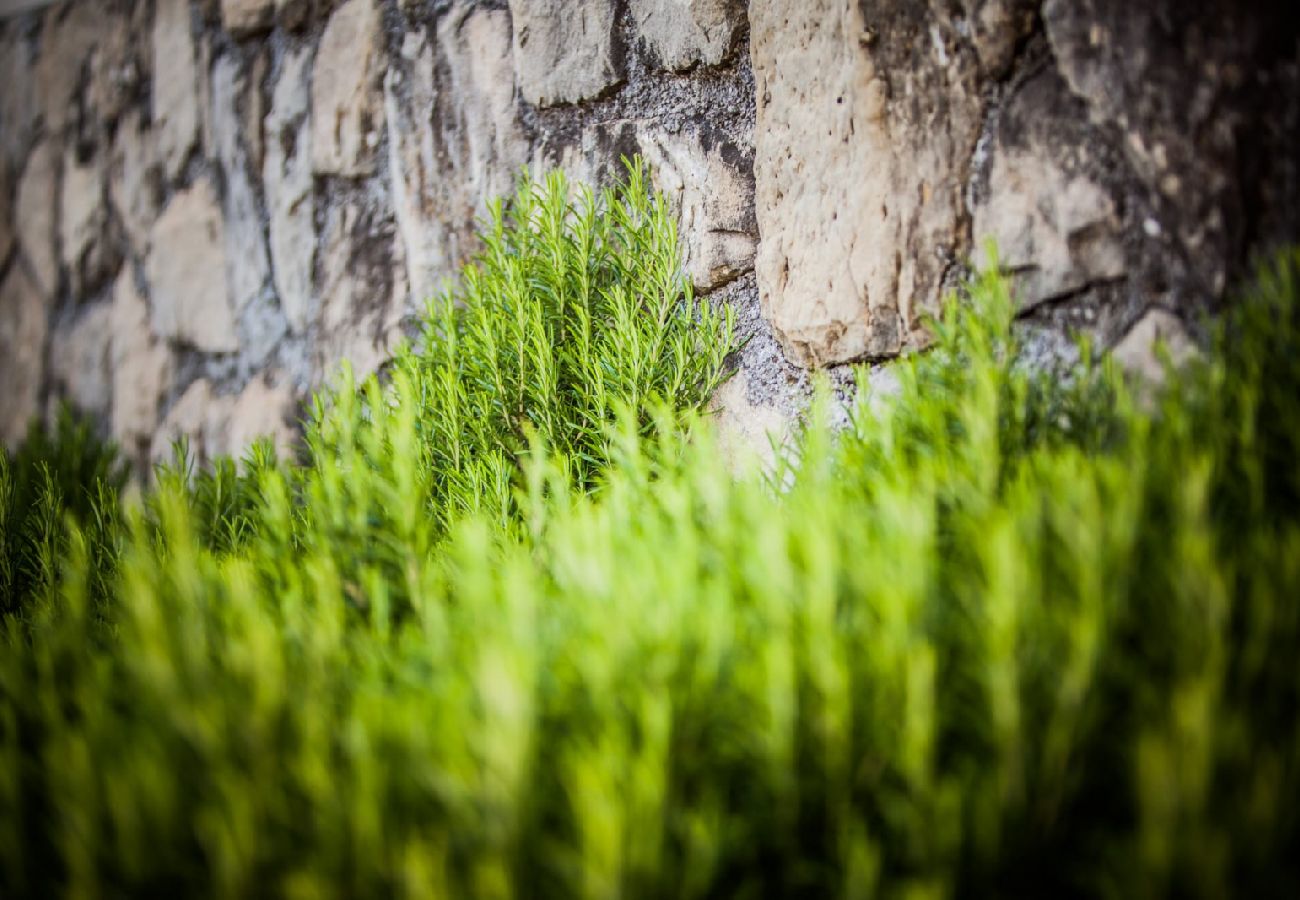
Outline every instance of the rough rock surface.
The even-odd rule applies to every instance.
[[[698,65],[713,66],[721,64],[733,51],[744,20],[744,9],[739,0],[631,0],[630,9],[640,35],[649,46],[659,65],[671,71],[686,71]]]
[[[268,29],[273,21],[276,4],[271,0],[221,0],[221,18],[223,26],[234,35],[243,36]]]
[[[356,176],[373,171],[382,122],[382,96],[379,90],[383,72],[379,9],[374,0],[348,0],[331,15],[321,39],[311,80],[313,170],[317,173]]]
[[[1086,134],[1075,123],[1045,116],[1043,112],[1072,104],[1059,77],[1045,68],[1013,92],[998,113],[991,151],[991,172],[972,213],[975,246],[982,254],[992,241],[1002,268],[1012,274],[1021,309],[1064,297],[1085,288],[1119,280],[1127,271],[1117,199],[1099,180],[1103,160],[1092,158]]]
[[[637,127],[637,147],[650,167],[654,188],[664,193],[677,220],[685,273],[699,290],[711,291],[753,268],[757,239],[757,225],[754,218],[752,160],[723,135],[706,127],[674,134],[645,122]]]
[[[14,31],[7,31],[0,38],[0,127],[0,161],[6,168],[19,166],[28,147],[37,111],[34,85],[33,58],[29,41]]]
[[[137,286],[133,266],[123,266],[114,285],[112,299],[110,356],[112,377],[112,402],[111,435],[129,453],[138,454],[140,447],[148,448],[158,423],[159,407],[171,380],[173,367],[172,355],[165,343],[155,338],[152,332],[148,307]]]
[[[378,368],[423,301],[475,250],[474,223],[525,162],[604,186],[622,175],[621,155],[641,154],[677,220],[686,273],[709,301],[738,316],[737,376],[717,396],[723,427],[751,436],[798,421],[811,385],[809,365],[824,365],[842,398],[853,389],[845,361],[879,357],[871,383],[889,382],[888,357],[926,344],[923,320],[994,238],[1015,286],[1036,365],[1068,361],[1079,328],[1123,352],[1229,301],[1253,254],[1300,237],[1300,52],[1285,4],[1267,0],[913,0],[155,0],[68,0],[0,19],[0,279],[11,296],[39,297],[43,325],[10,307],[3,315],[40,338],[20,359],[20,407],[46,414],[80,389],[61,367],[86,335],[88,316],[111,302],[111,428],[144,473],[163,418],[189,425],[206,455],[229,448],[238,405],[300,400],[331,379],[345,356],[363,373]]]
[[[385,81],[385,100],[393,206],[404,247],[410,296],[417,305],[430,298],[475,248],[471,242],[476,220],[486,214],[486,199],[508,193],[529,151],[514,101],[511,68],[509,17],[504,11],[481,10],[461,2],[440,22],[434,47],[420,31],[405,34],[400,64],[391,68]]]
[[[97,155],[85,160],[78,159],[74,148],[64,158],[61,187],[60,244],[63,265],[70,275],[72,291],[78,295],[87,295],[110,276],[118,261],[114,251],[116,242],[109,227],[103,159]]]
[[[270,252],[274,267],[274,279],[281,306],[291,328],[301,333],[308,325],[312,294],[312,274],[315,257],[314,211],[310,145],[309,100],[307,81],[311,53],[304,47],[287,55],[274,89],[271,107],[264,124],[268,139],[264,166],[263,181],[269,215]]]
[[[111,303],[98,303],[83,311],[72,325],[54,334],[51,339],[50,360],[53,378],[61,393],[81,412],[101,416],[108,413],[112,397],[112,383],[110,375],[110,354],[113,308]]]
[[[55,241],[56,205],[58,177],[58,160],[56,147],[51,142],[43,142],[35,148],[29,156],[18,186],[15,211],[15,222],[19,225],[18,242],[29,265],[37,287],[45,297],[53,297],[58,285],[58,260]]]
[[[238,98],[243,94],[246,80],[233,56],[223,56],[214,65],[212,80],[212,119],[216,136],[216,155],[225,176],[224,216],[225,256],[232,308],[238,313],[255,300],[270,277],[270,268],[262,222],[250,174],[248,155],[241,137],[244,131],[237,107]]]
[[[239,347],[227,286],[224,224],[218,200],[211,186],[204,180],[176,194],[157,220],[153,228],[148,269],[148,280],[153,302],[152,319],[155,332],[209,352],[232,352]]]
[[[158,213],[161,186],[156,145],[143,115],[138,109],[119,120],[112,151],[109,176],[109,196],[112,207],[125,232],[131,249],[141,258],[147,253],[150,229]]]
[[[175,178],[180,172],[197,140],[199,131],[198,100],[198,73],[195,45],[191,28],[191,9],[187,0],[156,0],[153,32],[153,119],[160,156],[168,178]]]
[[[42,382],[42,363],[48,326],[44,302],[40,291],[20,265],[11,265],[0,287],[0,382],[4,387],[0,392],[0,438],[10,447],[20,441],[31,419],[38,412]]]
[[[609,0],[510,0],[509,6],[513,24],[513,42],[517,82],[528,102],[542,107],[577,102],[599,96],[621,81],[624,75],[623,49],[615,28],[615,5]]]
[[[815,0],[795,5],[772,0],[755,0],[750,7],[752,54],[758,100],[755,161],[757,217],[762,237],[756,265],[763,308],[789,356],[804,365],[822,365],[890,355],[924,342],[919,315],[935,309],[939,290],[963,248],[965,172],[980,132],[979,59],[972,43],[958,31],[958,20],[928,3],[898,0],[862,5],[850,0]]]

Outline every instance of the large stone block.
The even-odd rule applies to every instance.
[[[661,66],[671,71],[685,71],[698,65],[715,66],[723,62],[733,50],[744,21],[744,8],[740,0],[631,0],[631,11],[640,35],[646,42]]]
[[[0,437],[6,445],[13,446],[22,440],[32,418],[38,413],[43,379],[43,361],[48,328],[48,312],[40,290],[20,264],[12,264],[0,287],[0,386]]]
[[[758,97],[755,158],[757,218],[762,237],[756,263],[762,307],[789,357],[803,365],[819,365],[892,355],[924,340],[919,328],[919,314],[936,307],[941,281],[961,250],[963,174],[979,134],[981,105],[974,52],[951,16],[910,0],[890,0],[865,6],[851,0],[812,0],[801,4],[756,0],[751,5],[751,49]]]
[[[430,298],[472,252],[475,220],[486,213],[486,200],[511,192],[515,175],[527,158],[528,145],[514,100],[514,83],[511,65],[509,16],[503,11],[478,9],[460,2],[439,22],[434,49],[419,31],[407,34],[400,59],[385,78],[385,100],[389,142],[389,169],[395,213],[403,245],[412,300],[418,304]]]
[[[153,126],[161,160],[168,178],[175,178],[184,166],[199,136],[198,69],[195,44],[191,28],[191,13],[189,0],[156,0],[153,30]]]
[[[319,45],[311,82],[313,168],[317,173],[353,176],[369,174],[375,169],[375,151],[383,128],[382,81],[384,64],[379,10],[375,0],[348,0],[331,15]]]
[[[513,23],[513,44],[517,83],[529,103],[544,107],[577,102],[599,96],[624,78],[623,50],[615,32],[616,12],[614,0],[510,0],[509,5]]]
[[[175,194],[153,227],[147,277],[153,305],[153,325],[157,334],[181,341],[207,352],[232,352],[238,350],[239,343],[227,285],[225,249],[226,243],[222,213],[215,192],[205,179]]]
[[[269,220],[270,249],[275,287],[282,310],[292,330],[302,333],[308,326],[312,302],[312,275],[315,257],[314,207],[308,79],[312,55],[307,47],[287,54],[274,87],[270,110],[264,123],[267,141],[262,175]]]
[[[641,155],[649,165],[654,188],[664,194],[677,221],[684,271],[698,290],[710,291],[753,269],[757,240],[757,225],[754,218],[754,186],[751,159],[726,138],[706,127],[673,133],[648,123],[637,126],[637,140]]]

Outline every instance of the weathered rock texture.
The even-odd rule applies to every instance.
[[[843,390],[847,361],[882,360],[926,344],[925,316],[995,240],[999,264],[1013,276],[1025,325],[1049,354],[1069,328],[1090,328],[1135,371],[1158,372],[1151,344],[1162,339],[1177,356],[1190,352],[1195,315],[1219,306],[1256,252],[1300,236],[1300,44],[1286,4],[1265,0],[615,0],[64,0],[0,19],[0,435],[8,443],[65,399],[96,417],[143,468],[183,435],[201,458],[240,450],[260,433],[287,442],[300,400],[330,379],[344,357],[362,374],[380,366],[419,308],[475,251],[474,223],[528,163],[599,184],[619,175],[621,155],[641,155],[678,221],[686,277],[713,302],[735,306],[740,330],[739,373],[714,399],[731,444],[765,448],[767,433],[785,434],[806,397],[809,367],[826,367]]]

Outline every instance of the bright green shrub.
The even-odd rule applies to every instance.
[[[198,491],[174,473],[124,519],[110,638],[91,640],[90,536],[72,528],[56,596],[27,621],[7,620],[0,674],[0,892],[604,897],[614,896],[1294,895],[1298,828],[1300,524],[1297,507],[1296,255],[1269,272],[1205,361],[1175,375],[1153,403],[1137,404],[1105,361],[1056,383],[1020,366],[1005,285],[986,277],[946,313],[934,352],[900,363],[902,394],[887,403],[856,402],[848,431],[831,431],[824,389],[779,489],[728,475],[707,422],[682,411],[700,398],[609,376],[621,395],[607,404],[580,362],[553,382],[532,361],[513,369],[497,333],[468,338],[477,305],[503,296],[468,287],[460,325],[435,327],[427,349],[400,360],[387,387],[342,388],[319,410],[305,467],[260,458]],[[451,335],[479,347],[464,371],[452,363]],[[680,318],[683,348],[715,327]],[[475,421],[445,419],[474,390]],[[681,382],[708,387],[709,367]],[[497,462],[456,458],[457,446]]]

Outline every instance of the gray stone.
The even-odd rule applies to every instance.
[[[991,166],[987,186],[973,210],[973,235],[980,252],[994,242],[1002,268],[1013,276],[1018,302],[1023,309],[1102,283],[1122,278],[1127,272],[1121,220],[1114,197],[1093,177],[1085,133],[1068,121],[1070,100],[1056,75],[1045,70],[1018,88],[1002,105],[990,148]]]
[[[1123,371],[1134,378],[1154,385],[1163,384],[1166,374],[1166,361],[1177,369],[1198,355],[1198,349],[1181,320],[1166,310],[1154,308],[1146,311],[1112,350],[1112,355]]]
[[[1247,244],[1293,240],[1300,223],[1294,200],[1300,177],[1295,146],[1300,137],[1300,120],[1295,99],[1300,93],[1300,52],[1295,44],[1295,5],[1264,0],[1228,0],[1194,4],[1173,0],[1126,3],[1116,0],[1047,0],[1042,7],[1042,23],[1059,69],[1093,123],[1118,136],[1119,150],[1145,190],[1177,252],[1163,249],[1145,255],[1163,264],[1180,256],[1190,268],[1191,281],[1179,285],[1178,271],[1152,275],[1191,301],[1220,297],[1233,277],[1249,274]]]
[[[617,44],[615,7],[612,0],[510,0],[509,6],[513,24],[513,45],[517,83],[529,103],[544,107],[577,102],[599,96],[624,79],[623,49]]]
[[[160,404],[173,375],[173,356],[165,343],[156,339],[151,331],[148,306],[137,288],[134,270],[130,264],[123,267],[114,285],[110,329],[110,346],[112,397],[111,432],[114,438],[129,454],[140,455],[141,447],[147,451],[158,423]]]
[[[242,132],[238,101],[246,87],[238,62],[229,55],[223,55],[215,64],[212,75],[212,108],[210,113],[216,139],[216,156],[224,174],[225,192],[224,203],[227,280],[231,295],[231,306],[237,314],[251,303],[261,292],[270,277],[270,268],[261,218],[249,172],[247,153],[240,139]]]
[[[31,268],[37,288],[46,297],[53,297],[58,287],[58,263],[55,241],[55,223],[57,207],[58,159],[55,146],[47,140],[36,146],[30,154],[18,186],[15,219],[18,226],[18,242]]]
[[[108,412],[112,393],[112,382],[110,376],[110,344],[112,332],[113,306],[109,303],[98,303],[88,308],[73,322],[55,332],[51,339],[50,362],[51,374],[61,396],[82,412],[101,417]]]
[[[435,52],[418,31],[407,35],[400,60],[385,78],[385,102],[389,141],[389,168],[396,219],[403,242],[412,301],[417,304],[429,299],[476,247],[473,243],[475,219],[486,213],[486,200],[510,192],[515,174],[527,158],[528,148],[513,97],[509,18],[504,11],[481,10],[460,2],[438,23],[436,55],[443,63],[435,68]]]
[[[15,242],[12,207],[14,202],[13,192],[7,168],[0,163],[0,270],[8,262],[10,253],[14,246]]]
[[[301,48],[286,55],[274,88],[270,110],[265,121],[267,140],[263,177],[269,220],[270,247],[275,287],[285,316],[291,328],[300,333],[307,328],[311,307],[315,245],[311,134],[308,112],[309,95],[307,81],[311,59],[310,49]]]
[[[198,73],[195,45],[191,29],[190,6],[188,0],[156,0],[153,32],[153,120],[154,132],[165,173],[169,179],[177,178],[199,136]]]
[[[37,111],[36,94],[33,82],[33,55],[29,44],[22,35],[13,30],[6,30],[0,36],[0,167],[17,168],[22,162],[29,148]]]
[[[273,22],[275,7],[273,0],[221,0],[221,16],[223,27],[232,34],[242,37],[268,29]]]
[[[217,197],[205,179],[189,188],[176,193],[155,223],[152,234],[148,271],[154,330],[158,334],[185,342],[206,352],[232,352],[239,348],[227,285],[224,226]]]
[[[38,413],[43,375],[43,360],[48,327],[47,310],[38,287],[28,276],[22,265],[11,265],[0,287],[0,383],[5,387],[0,392],[0,439],[10,448],[21,441],[32,418]]]
[[[733,51],[744,20],[744,8],[740,0],[631,0],[631,12],[640,34],[651,49],[661,66],[672,71],[685,71],[698,65],[713,66],[721,64]]]
[[[384,70],[379,13],[375,0],[348,0],[333,12],[320,41],[311,82],[313,168],[316,173],[355,176],[370,174],[375,168],[375,151],[383,126],[383,112],[381,82]]]
[[[405,306],[406,290],[400,241],[376,222],[371,211],[349,200],[331,209],[327,217],[322,246],[321,308],[318,323],[321,335],[315,353],[316,375],[321,379],[333,376],[341,360],[347,360],[359,378],[371,373],[386,359],[394,340],[400,336],[398,325]]]

